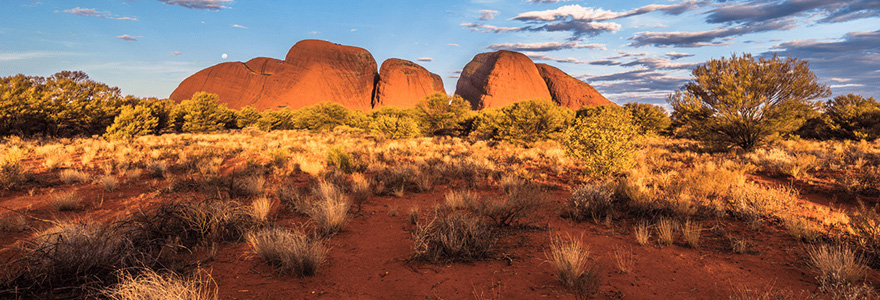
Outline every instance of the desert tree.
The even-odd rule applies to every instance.
[[[692,78],[677,92],[671,95],[667,101],[674,108],[673,119],[681,133],[723,148],[739,147],[750,151],[773,137],[792,132],[800,127],[810,116],[815,115],[815,99],[830,96],[829,87],[818,83],[814,74],[809,68],[807,61],[794,58],[781,58],[775,55],[768,57],[754,57],[749,54],[711,60],[692,70]]]
[[[671,120],[665,109],[661,106],[644,103],[639,103],[633,102],[631,103],[627,103],[623,106],[632,114],[634,124],[638,125],[642,134],[658,134],[665,133],[671,125]]]
[[[455,133],[463,129],[462,123],[472,114],[470,104],[460,97],[456,96],[451,97],[440,93],[436,93],[419,102],[416,107],[416,112],[423,124],[422,127],[426,135],[444,134]]]

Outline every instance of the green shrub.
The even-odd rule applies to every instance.
[[[529,143],[542,140],[557,139],[574,118],[575,113],[567,108],[559,106],[552,102],[543,100],[526,100],[509,105],[494,111],[490,110],[478,116],[475,122],[475,131],[479,136],[508,141]]]
[[[384,107],[371,114],[372,119],[369,125],[369,131],[380,134],[392,139],[416,137],[421,135],[422,129],[418,120],[418,116],[409,110],[405,110],[392,107]]]
[[[830,88],[818,83],[815,76],[808,66],[808,62],[794,58],[764,57],[756,58],[749,54],[712,60],[692,70],[692,79],[677,92],[669,97],[668,102],[674,109],[673,120],[683,134],[705,142],[711,146],[724,149],[735,147],[751,150],[776,137],[790,133],[799,128],[810,118],[816,115],[812,100],[830,95]]]
[[[142,105],[136,106],[126,106],[119,115],[115,118],[114,122],[107,130],[105,137],[112,139],[119,139],[136,137],[155,133],[158,127],[159,118],[153,115],[149,107]]]
[[[343,125],[355,128],[366,129],[369,123],[369,119],[366,114],[358,110],[351,110],[338,103],[328,102],[324,102],[313,106],[302,108],[294,116],[294,129],[303,129],[313,131],[327,131]]]
[[[660,106],[650,104],[633,102],[625,104],[624,108],[628,110],[633,116],[633,121],[640,129],[640,133],[645,134],[661,134],[666,132],[671,125],[671,119],[664,108]]]
[[[632,123],[631,116],[625,109],[615,106],[600,106],[598,107],[582,108],[578,113],[573,125],[566,130],[562,138],[561,142],[565,150],[571,155],[581,159],[586,163],[586,172],[595,174],[619,173],[630,168],[634,165],[634,153],[636,149],[635,141],[639,138],[638,127]]]
[[[354,169],[354,163],[352,158],[350,154],[343,148],[339,146],[328,148],[327,157],[327,162],[328,166],[333,166],[346,173],[352,173]]]
[[[211,132],[230,127],[234,121],[234,113],[226,107],[226,105],[219,102],[219,97],[215,94],[200,92],[193,95],[192,99],[183,101],[175,107],[172,113],[174,121],[175,129],[182,132],[203,133]]]
[[[880,138],[880,104],[873,97],[869,98],[865,98],[859,95],[851,94],[842,96],[838,96],[825,103],[825,114],[829,123],[828,128],[830,135],[839,138],[855,140],[872,140]]]
[[[297,119],[298,111],[293,111],[288,108],[284,108],[280,110],[268,110],[261,113],[260,117],[256,122],[256,126],[262,130],[268,131],[273,130],[284,130],[295,129],[295,120]]]
[[[440,93],[435,93],[419,103],[416,108],[417,115],[419,116],[422,123],[423,131],[426,135],[449,134],[458,134],[464,129],[463,122],[472,114],[470,104],[460,97],[455,96],[451,97]]]
[[[238,128],[243,128],[257,124],[258,120],[261,118],[261,114],[254,107],[249,105],[236,112],[235,111],[236,124]]]

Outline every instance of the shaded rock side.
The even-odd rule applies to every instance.
[[[455,94],[470,102],[473,109],[499,108],[522,100],[539,99],[551,100],[551,96],[546,84],[531,59],[520,53],[502,50],[500,51],[478,54],[465,66],[457,83]]]
[[[172,94],[170,98],[178,101],[189,99],[193,93],[203,91],[218,94],[222,102],[227,103],[230,108],[238,109],[251,104],[259,110],[270,108],[288,107],[296,109],[327,101],[339,103],[351,109],[369,110],[372,105],[373,89],[378,78],[377,65],[372,55],[365,49],[315,40],[303,40],[292,46],[284,61],[268,58],[256,58],[244,63],[224,63],[213,66],[199,72],[184,80]]]
[[[442,81],[441,76],[432,73],[423,67],[410,61],[392,58],[384,61],[380,69],[379,76],[379,81],[376,86],[375,95],[372,103],[374,108],[378,108],[382,106],[392,106],[402,108],[407,108],[414,107],[422,100],[433,94],[438,93],[446,94]]]
[[[594,88],[590,85],[567,74],[559,69],[549,65],[540,63],[535,65],[547,86],[554,102],[562,106],[575,110],[585,106],[614,105],[613,103],[603,96]]]

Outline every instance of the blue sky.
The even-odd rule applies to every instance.
[[[413,60],[442,76],[448,93],[454,92],[458,71],[478,53],[504,49],[524,52],[537,62],[549,63],[592,85],[614,102],[664,103],[665,96],[686,82],[694,64],[744,51],[757,55],[775,53],[809,60],[820,81],[832,87],[834,94],[856,93],[880,98],[880,0],[810,0],[684,1],[468,0],[422,1],[368,0],[358,1],[143,0],[4,0],[0,8],[0,76],[20,74],[46,76],[62,70],[84,70],[94,79],[122,89],[124,94],[167,98],[180,81],[199,70],[224,61],[244,61],[260,56],[283,59],[290,47],[301,39],[319,39],[369,49],[379,64],[389,57]]]

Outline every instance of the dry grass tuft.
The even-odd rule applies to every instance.
[[[702,229],[700,225],[690,220],[686,220],[685,224],[682,226],[681,231],[684,238],[688,246],[695,248],[699,247],[699,242],[701,235]]]
[[[665,246],[670,245],[674,242],[674,236],[677,225],[676,222],[670,219],[662,218],[656,225],[658,233],[658,237],[660,244]]]
[[[210,275],[199,273],[199,275],[188,278],[171,273],[166,275],[161,275],[152,270],[146,270],[136,276],[126,273],[120,275],[119,283],[113,287],[103,290],[102,293],[105,297],[115,300],[209,300],[218,299],[218,292],[217,287]]]
[[[822,245],[817,247],[812,247],[809,251],[810,264],[819,272],[817,279],[821,286],[826,287],[833,287],[852,284],[864,278],[867,268],[864,264],[864,260],[852,250],[842,246],[836,246]]]
[[[600,281],[599,273],[600,267],[596,264],[590,263],[589,259],[590,251],[582,246],[580,239],[576,239],[569,236],[563,237],[557,236],[551,238],[550,245],[550,251],[547,255],[549,261],[555,269],[558,280],[568,289],[575,293],[577,299],[586,299],[597,292],[599,287]]]
[[[640,245],[646,245],[649,241],[651,233],[650,234],[649,226],[644,221],[639,223],[635,228],[634,232],[636,240]]]
[[[450,209],[454,210],[461,209],[467,209],[473,207],[478,200],[478,196],[474,191],[470,190],[452,190],[454,191],[447,192],[444,197],[445,201],[445,206]]]
[[[315,275],[318,269],[325,259],[326,252],[321,242],[308,237],[304,233],[297,231],[291,231],[283,228],[275,227],[260,230],[247,235],[247,240],[256,254],[268,263],[277,267],[280,272],[293,274],[299,276],[311,276]]]
[[[105,176],[101,176],[98,180],[98,183],[107,191],[113,191],[117,189],[119,181],[118,180],[115,176],[111,175],[103,175]]]
[[[601,219],[609,216],[613,207],[614,200],[611,192],[604,186],[592,184],[586,184],[577,187],[571,191],[572,195],[565,203],[564,215],[578,221],[584,221],[590,219]]]
[[[265,197],[261,197],[254,200],[251,205],[252,211],[254,217],[261,222],[265,222],[267,220],[270,213],[272,209],[273,204],[271,199]]]
[[[618,271],[622,273],[629,273],[632,271],[635,264],[635,258],[631,250],[620,246],[616,246],[613,253]]]
[[[79,208],[81,204],[81,199],[75,192],[72,191],[68,192],[59,192],[52,196],[52,203],[55,208],[60,211],[71,211],[75,210]]]
[[[800,217],[792,215],[784,218],[784,225],[788,231],[794,238],[808,242],[811,242],[817,239],[819,234],[814,230],[812,224],[805,220]]]
[[[307,213],[311,218],[315,222],[319,225],[323,234],[327,235],[331,235],[341,231],[346,222],[348,212],[351,205],[349,198],[337,186],[325,181],[321,181],[314,187],[314,193],[317,199],[310,206],[307,210]]]
[[[436,216],[426,224],[418,224],[411,236],[414,242],[412,258],[436,263],[442,261],[473,261],[488,258],[497,239],[495,233],[479,218],[464,214],[453,213]]]
[[[71,169],[65,169],[60,172],[59,175],[60,180],[66,184],[86,182],[89,180],[89,175],[83,172]]]

